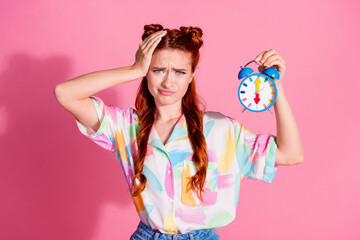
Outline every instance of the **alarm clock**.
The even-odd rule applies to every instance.
[[[254,60],[247,63],[243,68],[241,65],[241,69],[238,75],[239,80],[243,79],[238,89],[238,97],[240,102],[244,107],[243,113],[246,109],[255,112],[262,112],[268,110],[270,111],[270,107],[275,103],[277,96],[277,90],[276,85],[273,78],[279,80],[280,73],[276,69],[271,67],[264,70],[259,73],[254,73],[253,69],[246,66],[251,63],[256,61]]]

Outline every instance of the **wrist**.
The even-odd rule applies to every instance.
[[[274,106],[279,105],[276,103],[281,102],[285,99],[286,99],[285,93],[282,85],[280,84],[276,86],[277,88],[277,98],[275,102]]]
[[[134,62],[134,64],[128,67],[130,71],[131,70],[134,74],[134,75],[139,76],[136,78],[141,78],[146,76],[147,72],[145,74],[140,67],[138,67]]]
[[[284,89],[282,84],[278,84],[276,85],[278,92],[284,92]]]

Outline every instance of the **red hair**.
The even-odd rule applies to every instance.
[[[208,164],[207,146],[203,132],[203,115],[206,107],[204,103],[199,101],[196,91],[194,78],[189,85],[187,91],[182,99],[182,112],[185,117],[188,130],[188,135],[193,151],[193,160],[198,170],[188,183],[187,192],[191,189],[194,191],[198,190],[200,199],[203,203],[203,188],[206,176],[206,171]],[[148,88],[146,76],[144,77],[138,89],[135,104],[140,120],[140,125],[137,139],[138,151],[134,161],[134,176],[131,185],[134,190],[131,195],[136,198],[145,188],[146,182],[146,178],[142,173],[150,131],[154,122],[154,116],[156,107],[153,97]],[[197,27],[180,27],[180,30],[176,29],[165,29],[159,24],[144,25],[144,32],[142,36],[143,40],[151,34],[161,30],[166,30],[167,34],[162,39],[154,51],[167,48],[177,49],[191,53],[192,61],[192,73],[194,72],[199,61],[200,54],[199,49],[203,44],[202,38],[202,30]],[[135,179],[139,179],[139,184],[135,185]],[[201,102],[203,110],[198,107]]]

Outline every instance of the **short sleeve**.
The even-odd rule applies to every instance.
[[[130,125],[135,123],[137,115],[134,109],[129,108],[127,109],[116,107],[112,105],[107,106],[99,97],[91,96],[98,118],[100,122],[100,127],[96,132],[91,128],[83,124],[75,118],[78,127],[81,133],[100,146],[110,151],[115,152],[119,144],[118,142],[122,142],[125,146],[129,138],[128,134],[132,134],[128,130]],[[116,138],[121,138],[121,141],[116,141]]]
[[[257,180],[261,180],[269,183],[273,182],[274,177],[277,170],[278,165],[275,165],[275,160],[277,145],[275,141],[276,137],[270,134],[256,134],[252,132],[245,128],[243,124],[239,124],[239,123],[236,119],[232,119],[234,126],[234,134],[235,138],[236,150],[236,154],[237,160],[239,165],[240,173],[243,177],[252,179]]]

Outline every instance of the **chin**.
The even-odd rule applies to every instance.
[[[157,102],[161,105],[170,105],[176,102],[177,101],[169,100],[158,100]]]
[[[161,96],[157,99],[156,103],[157,102],[161,105],[170,105],[175,103],[179,101],[180,100],[182,99],[176,99],[172,97],[167,97]]]

